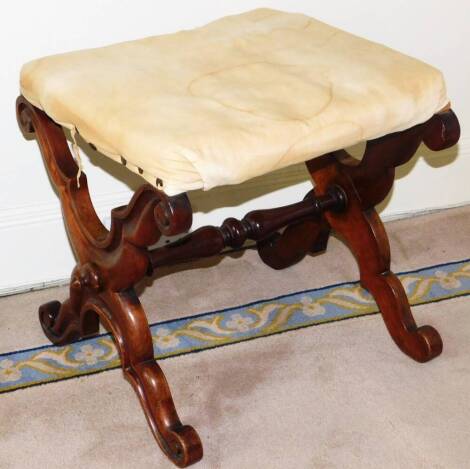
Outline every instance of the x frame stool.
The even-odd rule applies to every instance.
[[[192,210],[187,194],[169,196],[147,183],[136,192],[127,206],[115,208],[111,213],[111,228],[107,230],[96,215],[89,195],[86,176],[82,173],[77,181],[78,168],[71,154],[62,127],[20,95],[16,105],[18,121],[23,134],[36,138],[50,177],[59,194],[68,234],[77,259],[70,281],[70,298],[63,302],[53,301],[39,307],[40,323],[47,337],[55,344],[61,345],[98,334],[100,321],[113,336],[120,356],[123,372],[137,394],[152,432],[164,453],[180,468],[201,460],[203,452],[199,436],[191,426],[181,424],[165,376],[154,358],[152,340],[146,316],[134,289],[137,282],[161,267],[217,254],[227,247],[241,247],[247,238],[256,241],[261,259],[272,268],[283,269],[301,260],[306,254],[325,251],[331,230],[341,237],[356,257],[359,268],[361,285],[371,293],[378,305],[389,333],[402,352],[419,362],[427,362],[442,353],[442,341],[437,331],[429,325],[417,327],[412,315],[406,294],[399,280],[390,270],[389,242],[383,225],[374,207],[384,199],[392,187],[396,167],[409,161],[422,142],[433,151],[449,148],[458,141],[460,133],[458,120],[450,107],[436,114],[427,121],[406,130],[368,141],[363,159],[359,163],[345,151],[337,151],[305,162],[316,187],[300,202],[279,208],[249,212],[242,220],[227,218],[220,227],[209,226],[203,227],[168,245],[150,249],[162,235],[171,236],[188,232],[192,222]]]

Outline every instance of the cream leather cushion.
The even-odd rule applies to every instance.
[[[157,178],[163,182],[163,189],[170,194],[196,189],[236,183],[361,141],[408,128],[424,121],[448,103],[442,74],[433,67],[383,46],[355,36],[303,15],[264,9],[259,9],[239,15],[222,18],[201,28],[93,49],[47,57],[25,64],[21,74],[21,93],[33,104],[42,109],[55,121],[69,128],[75,127],[84,139],[93,144],[105,155],[122,162],[155,185]]]

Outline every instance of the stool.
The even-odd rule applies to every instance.
[[[16,105],[19,124],[24,134],[36,138],[51,179],[60,197],[66,226],[77,260],[70,282],[70,298],[62,303],[53,301],[39,307],[39,319],[45,334],[55,344],[64,344],[99,333],[99,321],[114,337],[125,376],[135,389],[151,429],[162,450],[177,466],[184,467],[202,458],[202,444],[194,428],[180,422],[164,374],[155,360],[147,318],[134,289],[134,284],[161,267],[217,254],[227,247],[240,248],[247,239],[255,240],[261,260],[272,268],[283,269],[303,259],[307,254],[325,251],[332,230],[344,240],[358,261],[361,285],[372,294],[379,307],[389,333],[401,351],[420,363],[440,355],[443,341],[432,326],[416,327],[403,285],[390,270],[390,254],[387,234],[374,207],[386,197],[394,181],[395,168],[411,159],[421,142],[434,151],[454,146],[460,136],[459,122],[450,108],[442,73],[427,64],[300,14],[260,9],[224,18],[197,29],[39,59],[24,65],[21,74],[21,94]],[[227,218],[220,227],[206,226],[162,247],[153,247],[162,235],[175,236],[190,231],[193,209],[185,192],[241,182],[299,162],[305,162],[315,186],[300,202],[278,208],[250,212],[241,220]],[[146,180],[126,206],[112,210],[110,230],[104,228],[93,208],[75,140],[77,133],[92,146]],[[342,149],[362,141],[367,141],[364,157],[359,162]],[[75,158],[70,151],[63,127],[71,131]]]

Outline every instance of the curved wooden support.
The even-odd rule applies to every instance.
[[[353,183],[347,175],[347,170],[340,162],[336,165],[328,167],[326,171],[318,170],[313,170],[312,175],[317,184],[316,190],[321,191],[333,178],[336,183],[340,182],[348,195],[349,204],[347,211],[341,214],[329,213],[325,215],[333,230],[341,236],[356,257],[359,267],[361,285],[371,293],[378,305],[388,330],[394,341],[404,353],[419,362],[425,362],[440,354],[442,350],[442,342],[436,330],[429,326],[417,327],[412,315],[406,294],[399,280],[390,270],[390,255],[388,239],[384,228],[374,208],[363,209]]]
[[[45,114],[20,96],[17,101],[17,114],[20,127],[27,133],[35,132],[48,172],[59,193],[67,229],[77,258],[80,264],[92,263],[99,273],[103,288],[118,291],[131,287],[146,275],[149,265],[146,247],[157,242],[162,234],[172,235],[186,232],[192,224],[192,213],[186,194],[170,197],[150,185],[144,185],[136,192],[127,206],[114,209],[111,214],[111,227],[109,231],[104,227],[95,212],[90,198],[85,174],[83,172],[77,182],[78,168],[71,154],[61,127],[56,124]]]
[[[167,456],[180,468],[201,460],[203,447],[194,428],[182,424],[178,417],[167,382],[160,367],[154,361],[152,340],[145,314],[132,288],[134,284],[146,275],[150,269],[147,247],[157,242],[162,233],[168,235],[181,233],[188,230],[192,221],[192,213],[189,201],[185,194],[170,198],[152,186],[144,185],[136,192],[127,206],[114,209],[111,213],[111,227],[109,231],[102,225],[94,210],[88,191],[86,176],[82,173],[77,182],[78,168],[70,153],[62,128],[20,96],[17,101],[17,113],[20,126],[25,133],[35,135],[51,178],[58,191],[68,232],[78,263],[72,274],[69,299],[62,303],[55,301],[40,306],[39,314],[41,325],[47,337],[55,344],[63,344],[98,333],[100,319],[112,334],[120,354],[124,374],[136,391],[149,424],[158,443]]]
[[[173,463],[180,467],[185,467],[200,460],[203,455],[202,445],[199,436],[193,427],[182,424],[177,414],[168,384],[162,370],[153,358],[153,343],[145,313],[133,289],[129,289],[118,293],[109,292],[98,298],[90,297],[84,304],[82,308],[82,315],[97,314],[106,328],[111,332],[114,339],[119,353],[124,374],[133,387],[140,401],[143,410],[153,434],[160,447]]]
[[[394,168],[408,161],[423,140],[432,149],[446,148],[458,140],[458,122],[451,110],[433,117],[425,123],[399,133],[394,133],[367,143],[365,155],[360,163],[344,151],[340,151],[306,162],[308,169],[315,183],[315,193],[320,197],[331,185],[338,185],[345,191],[348,202],[347,209],[342,213],[328,212],[324,215],[332,229],[340,235],[355,255],[359,266],[361,283],[373,296],[379,307],[389,332],[395,342],[404,353],[419,362],[425,362],[439,355],[442,350],[442,341],[437,331],[430,326],[417,327],[412,315],[406,294],[399,280],[390,270],[390,253],[387,235],[379,217],[373,207],[385,197],[393,184]]]

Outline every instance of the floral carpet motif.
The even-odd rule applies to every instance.
[[[378,313],[377,306],[371,296],[356,282],[332,285],[289,294],[248,304],[151,325],[155,356],[159,359],[194,352],[315,325]],[[96,337],[60,347],[50,345],[31,349],[0,354],[0,393],[46,383],[95,373],[119,367],[120,361],[112,339],[107,333]],[[424,304],[470,294],[470,259],[398,274],[412,305]],[[312,348],[314,343],[314,335],[312,335]]]

